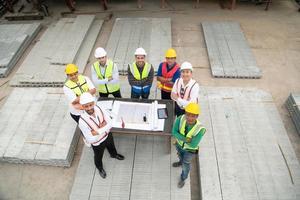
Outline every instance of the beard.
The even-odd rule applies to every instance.
[[[90,115],[92,115],[94,112],[94,108],[93,108],[89,110],[86,110],[86,112]]]

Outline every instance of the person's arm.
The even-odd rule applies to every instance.
[[[186,138],[181,134],[180,134],[179,130],[180,118],[179,116],[178,119],[177,117],[173,125],[172,132],[172,136],[176,138],[176,139],[183,140],[181,141],[186,142]]]
[[[84,121],[80,119],[79,121],[79,125],[78,125],[80,129],[83,134],[86,141],[91,144],[97,142],[98,142],[100,135],[96,133],[95,132],[95,131],[90,129],[90,128]]]
[[[152,85],[154,76],[154,69],[152,65],[151,64],[151,68],[147,78],[142,79],[141,81],[141,85],[143,86],[147,86]]]
[[[130,65],[128,65],[128,71],[127,69],[128,73],[128,80],[130,85],[133,86],[141,86],[141,81],[135,79],[132,73],[131,74]]]
[[[87,83],[89,89],[89,93],[93,95],[96,93],[96,89],[94,85],[91,80],[87,77],[85,75],[85,79]]]
[[[206,129],[204,128],[202,128],[199,133],[195,136],[191,138],[191,140],[189,144],[192,148],[196,148],[199,144],[206,131]]]
[[[93,64],[91,67],[91,72],[93,83],[96,85],[102,85],[108,83],[108,79],[107,78],[103,79],[99,79],[99,78],[95,70]]]
[[[160,81],[162,83],[168,82],[168,79],[163,77],[162,74],[162,64],[164,63],[160,63],[157,73],[156,77],[157,75],[157,81]]]
[[[118,69],[116,64],[114,62],[113,74],[111,78],[112,79],[108,81],[108,83],[113,84],[113,83],[117,83],[119,80],[119,74]]]
[[[76,97],[75,93],[69,88],[65,86],[63,88],[64,93],[68,100],[71,106],[78,110],[83,110],[83,109],[80,103],[79,102],[80,97]]]
[[[178,97],[179,98],[177,94],[177,89],[176,84],[177,86],[177,81],[179,81],[179,79],[177,79],[174,84],[172,88],[171,95],[171,99],[175,101],[177,101]]]

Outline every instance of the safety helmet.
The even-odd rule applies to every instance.
[[[137,48],[134,55],[142,55],[146,56],[147,55],[145,50],[144,49],[140,47],[141,48]]]
[[[200,113],[200,106],[196,103],[189,103],[185,108],[185,112],[197,115],[201,114]]]
[[[67,64],[65,70],[65,72],[67,75],[72,74],[78,72],[78,67],[74,64]]]
[[[91,102],[95,102],[95,98],[88,92],[84,92],[86,93],[81,94],[80,99],[80,103],[81,105],[86,104]]]
[[[171,48],[167,50],[165,54],[165,57],[168,58],[176,58],[177,56],[175,49]]]
[[[100,47],[98,47],[95,51],[94,55],[96,57],[94,58],[99,58],[103,57],[107,55],[107,53],[104,48]]]
[[[187,69],[191,70],[192,72],[193,70],[193,68],[191,63],[187,62],[183,62],[180,67],[180,71]]]

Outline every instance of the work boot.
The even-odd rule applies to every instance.
[[[177,187],[178,185],[178,188],[182,188],[184,186],[185,182],[185,181],[180,178],[180,182],[179,180]]]
[[[119,160],[124,160],[126,158],[124,156],[120,154],[116,154],[115,156],[110,156],[113,158],[115,158]]]
[[[104,179],[105,179],[107,174],[106,173],[104,169],[100,169],[99,172],[100,176]]]
[[[174,167],[178,167],[182,165],[183,164],[179,161],[177,162],[175,162],[171,165]]]

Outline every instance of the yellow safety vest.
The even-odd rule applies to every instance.
[[[149,73],[151,69],[151,65],[148,63],[146,61],[143,69],[142,74],[140,74],[137,66],[135,62],[131,65],[130,70],[136,80],[140,80],[148,77]]]
[[[199,120],[196,120],[196,123],[192,128],[187,134],[185,133],[186,121],[185,115],[183,115],[180,117],[179,130],[180,134],[187,138],[192,138],[192,137],[197,135],[203,128],[205,129],[205,127],[204,127],[200,124]],[[188,143],[186,143],[181,140],[177,139],[177,144],[180,145],[181,148],[187,150],[198,150],[198,146],[195,148],[191,147]]]
[[[76,96],[80,96],[82,93],[90,91],[89,90],[89,88],[85,79],[83,75],[78,75],[78,83],[74,82],[69,79],[65,82],[65,86],[71,89],[76,95]]]
[[[108,59],[107,62],[107,66],[105,68],[104,77],[101,73],[100,66],[99,62],[95,62],[93,65],[93,67],[97,75],[100,80],[110,77],[113,75],[113,70],[114,64],[112,60]],[[102,93],[111,93],[120,90],[120,84],[118,83],[112,83],[114,84],[108,83],[110,84],[100,84],[98,87],[99,92]]]

